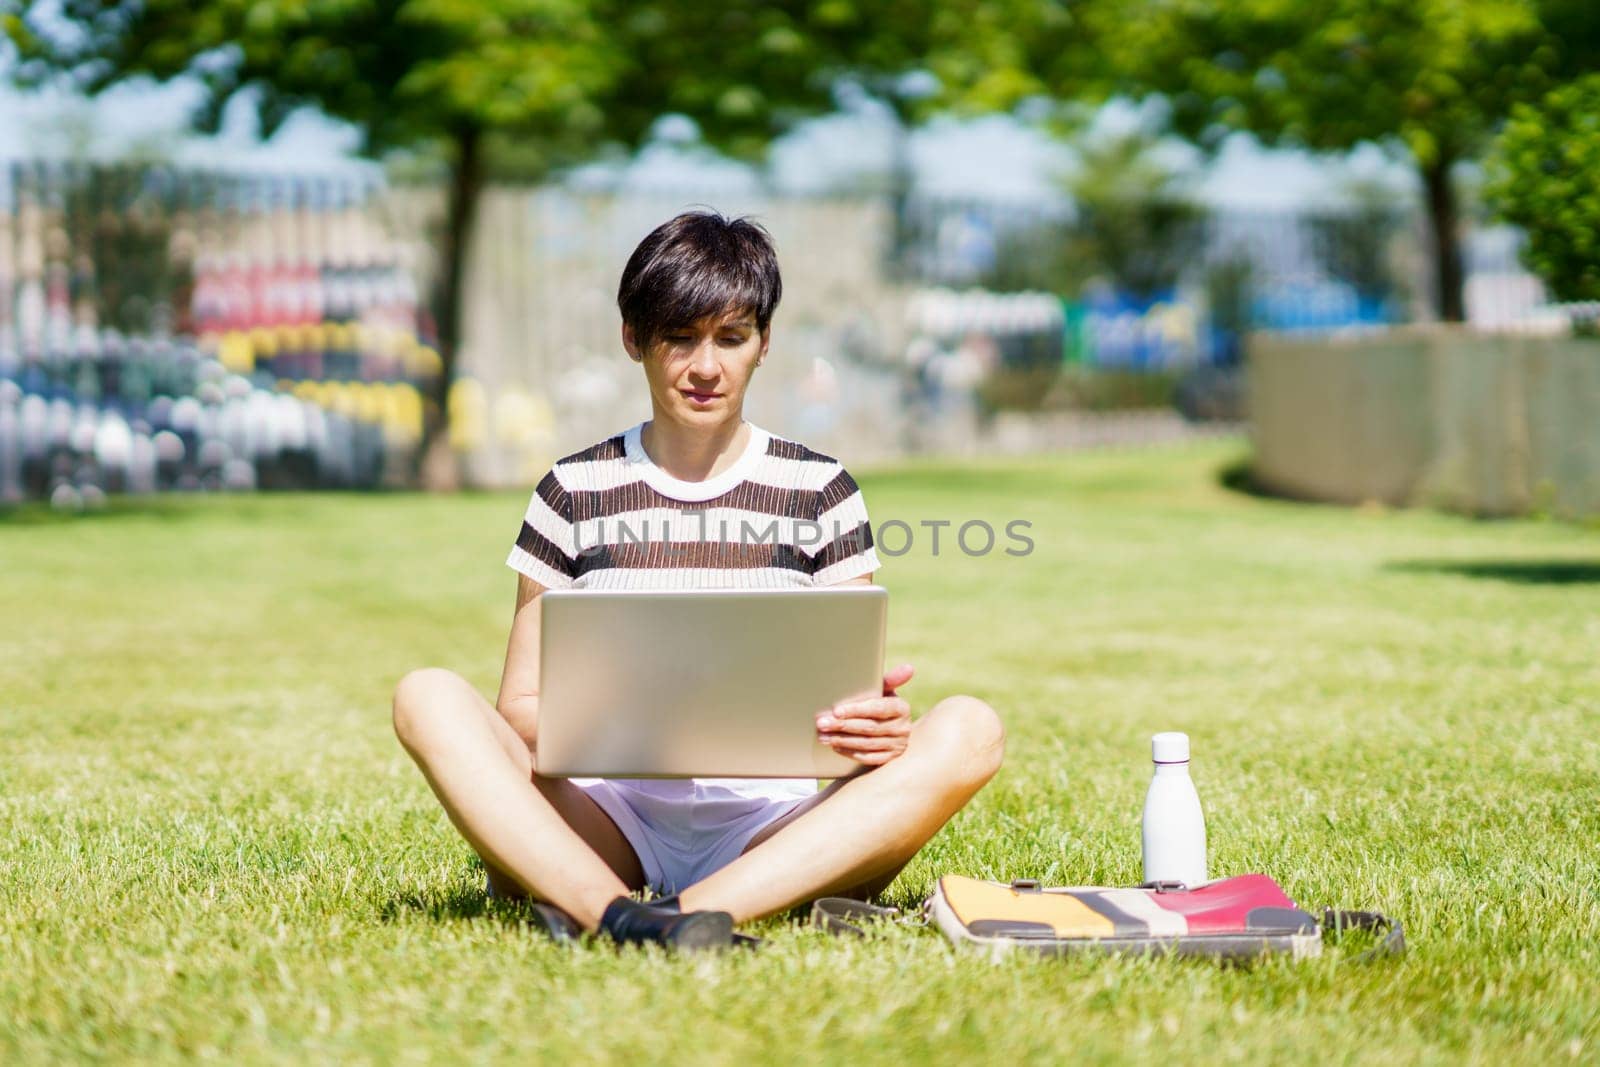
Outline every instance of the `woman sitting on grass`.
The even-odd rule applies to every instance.
[[[819,792],[814,782],[759,779],[554,779],[537,773],[540,596],[547,588],[766,588],[870,583],[878,563],[862,494],[838,461],[745,422],[741,409],[751,377],[764,360],[781,285],[774,249],[764,229],[748,221],[692,211],[649,233],[628,260],[619,289],[623,346],[644,371],[653,418],[557,462],[534,491],[507,563],[519,572],[516,606],[498,698],[492,706],[461,676],[437,667],[411,671],[400,681],[392,701],[395,730],[458,829],[482,859],[495,895],[534,897],[545,923],[559,936],[599,930],[619,941],[703,947],[730,943],[732,924],[767,916],[827,894],[867,897],[885,888],[918,850],[994,775],[1003,757],[1003,730],[994,709],[975,696],[948,696],[913,723],[908,702],[896,692],[913,676],[910,664],[886,672],[881,697],[839,704],[817,716],[818,739],[862,766]],[[798,542],[794,523],[778,523],[780,545],[706,541],[687,552],[616,536],[629,511],[714,508],[731,512],[720,533],[770,523],[773,516],[812,515],[833,538],[819,548]],[[685,657],[716,657],[716,649],[684,648]],[[647,888],[660,895],[643,904],[629,895]]]

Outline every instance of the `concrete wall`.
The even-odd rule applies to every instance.
[[[1252,337],[1249,352],[1249,390],[1256,477],[1265,487],[1288,495],[1335,502],[1433,505],[1477,515],[1508,515],[1540,510],[1571,517],[1600,515],[1600,340],[1478,334],[1442,327],[1415,327],[1356,337],[1301,340],[1269,335]]]

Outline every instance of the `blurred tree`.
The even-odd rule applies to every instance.
[[[1077,207],[1079,244],[1073,258],[1101,265],[1119,290],[1148,300],[1175,285],[1185,264],[1198,245],[1200,212],[1182,191],[1182,173],[1161,156],[1159,140],[1141,129],[1081,142],[1078,167],[1065,184]]]
[[[1075,139],[1076,166],[1061,178],[1061,187],[1072,198],[1073,214],[1068,220],[1037,216],[1022,224],[1015,219],[1001,230],[994,268],[983,278],[986,286],[1004,291],[1040,289],[1076,298],[1088,282],[1098,279],[1128,296],[1147,300],[1175,285],[1189,257],[1197,250],[1202,214],[1182,190],[1184,173],[1163,156],[1161,139],[1143,128],[1100,135],[1088,133]]]
[[[925,65],[942,86],[936,104],[972,114],[1019,108],[1024,118],[1058,121],[1071,130],[1090,112],[1074,105],[1105,95],[1110,71],[1100,34],[1120,32],[1111,0],[952,0],[937,6],[928,30],[929,39]]]
[[[1522,257],[1558,299],[1568,301],[1600,301],[1600,76],[1585,77],[1548,94],[1536,105],[1522,105],[1515,109],[1489,160],[1490,181],[1486,191],[1490,201],[1506,219],[1523,228],[1528,236]]]
[[[427,478],[438,486],[454,483],[454,464],[448,452],[446,397],[459,354],[461,287],[466,245],[484,178],[484,138],[489,131],[513,130],[541,144],[550,160],[579,155],[610,131],[599,98],[615,78],[621,59],[589,6],[576,0],[427,0],[306,4],[289,0],[228,0],[199,4],[176,0],[22,2],[5,27],[18,52],[17,79],[33,85],[62,76],[91,95],[130,78],[192,76],[206,89],[193,123],[203,131],[216,132],[228,102],[244,89],[252,91],[265,137],[297,109],[308,105],[355,124],[363,132],[363,150],[373,155],[426,143],[443,146],[451,167],[438,286],[433,299],[444,371],[428,404],[422,453]]]
[[[842,96],[866,94],[890,108],[900,131],[925,116],[939,85],[924,66],[940,34],[956,33],[955,27],[935,25],[940,8],[930,0],[875,0],[871,4],[839,0],[730,0],[708,3],[698,0],[617,0],[616,9],[625,51],[637,60],[623,71],[610,110],[627,125],[645,125],[664,112],[694,118],[706,143],[738,159],[756,160],[773,140],[805,118],[835,109]],[[910,171],[904,132],[896,136],[888,191],[897,233],[890,239],[897,250]]]
[[[1109,50],[1115,88],[1137,95],[1164,94],[1175,128],[1205,147],[1215,147],[1229,131],[1247,130],[1270,144],[1289,144],[1313,150],[1346,150],[1363,141],[1403,146],[1419,171],[1432,228],[1437,304],[1443,319],[1463,319],[1462,266],[1457,230],[1460,210],[1450,174],[1457,163],[1478,158],[1492,132],[1516,102],[1535,98],[1565,73],[1595,62],[1595,20],[1591,0],[1327,0],[1298,4],[1274,0],[1136,0],[1091,10]]]
[[[1396,209],[1394,194],[1383,184],[1357,180],[1344,183],[1343,195],[1352,205],[1342,210],[1310,212],[1305,219],[1316,258],[1331,277],[1349,285],[1364,299],[1383,301],[1395,298],[1398,284],[1391,262],[1391,243],[1405,225],[1403,213]]]
[[[21,0],[0,19],[17,52],[16,81],[32,86],[63,77],[91,95],[127,79],[194,77],[206,91],[194,124],[215,132],[230,99],[249,90],[267,136],[298,108],[312,106],[360,127],[369,155],[416,148],[438,151],[450,168],[439,281],[433,300],[444,372],[426,410],[422,478],[431,485],[453,484],[455,467],[448,450],[446,398],[459,351],[465,251],[483,184],[497,166],[525,180],[591,157],[611,145],[637,145],[662,114],[677,112],[696,120],[708,144],[748,158],[799,119],[833,107],[833,85],[846,76],[866,81],[907,72],[934,50],[935,31],[959,35],[963,26],[925,0],[893,0],[861,5],[835,0],[644,0],[340,0],[311,5],[297,0],[116,0]],[[921,104],[908,96],[902,105],[908,114]]]

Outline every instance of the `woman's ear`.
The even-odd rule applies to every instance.
[[[643,358],[642,352],[636,341],[633,329],[629,323],[623,321],[621,329],[623,346],[632,360],[636,362],[642,362]]]
[[[761,340],[760,351],[756,362],[758,366],[763,362],[767,355],[770,342],[770,325],[761,331]]]

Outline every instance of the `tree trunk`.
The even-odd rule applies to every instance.
[[[891,149],[890,172],[890,196],[892,252],[890,258],[892,276],[897,280],[908,280],[913,273],[910,258],[912,235],[909,213],[910,190],[913,172],[910,150],[910,137],[908,123],[897,115]]]
[[[441,372],[424,399],[424,428],[418,451],[418,483],[426,490],[436,492],[454,491],[460,485],[460,465],[450,445],[448,395],[456,373],[462,330],[463,286],[467,253],[483,184],[480,129],[466,125],[454,131],[455,157],[450,170],[450,181],[443,236],[442,261],[434,295]]]
[[[1463,291],[1464,277],[1458,230],[1458,207],[1450,172],[1454,161],[1450,156],[1442,154],[1436,160],[1422,168],[1431,232],[1436,289],[1435,298],[1440,318],[1447,322],[1462,322],[1465,318]]]

